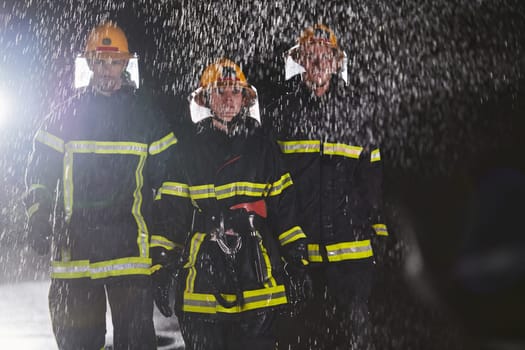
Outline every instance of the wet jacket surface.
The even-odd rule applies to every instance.
[[[310,242],[308,249],[310,261],[315,263],[370,259],[373,257],[371,238],[378,235],[388,235],[382,215],[381,191],[382,177],[381,155],[375,143],[365,116],[368,111],[357,96],[341,81],[334,77],[327,93],[320,97],[315,96],[299,79],[292,82],[289,91],[278,100],[267,107],[268,119],[264,121],[265,128],[277,138],[287,166],[290,170],[297,189],[299,221]]]
[[[151,239],[149,228],[153,198],[153,189],[160,187],[168,149],[178,142],[157,109],[144,98],[131,89],[123,88],[110,96],[105,96],[88,89],[70,99],[55,109],[44,122],[35,137],[34,148],[27,171],[26,180],[29,190],[26,200],[29,216],[47,219],[53,212],[54,218],[52,278],[84,278],[101,279],[131,275],[149,275],[151,264],[149,253]]]
[[[210,118],[201,122],[198,131],[192,139],[180,144],[179,158],[171,161],[172,169],[170,180],[164,182],[157,201],[162,218],[158,226],[159,235],[168,236],[173,244],[184,247],[184,266],[180,284],[182,299],[180,307],[186,313],[207,318],[236,317],[250,311],[258,312],[274,309],[288,303],[283,282],[283,269],[280,249],[306,237],[295,221],[294,193],[290,174],[284,171],[280,159],[278,146],[265,138],[259,128],[251,128],[249,133],[244,132],[231,136],[212,127]],[[252,203],[263,200],[267,210],[267,218],[256,215],[254,224],[261,240],[255,239],[250,235],[251,231],[246,210],[231,210],[232,206],[242,203]],[[220,227],[224,227],[227,248],[238,249],[234,256],[226,254],[219,244]],[[256,269],[257,262],[262,266],[263,278],[258,279]],[[236,233],[240,238],[240,248],[237,244]]]

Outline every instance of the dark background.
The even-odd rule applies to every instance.
[[[187,95],[196,88],[203,67],[224,55],[238,62],[266,102],[278,94],[283,75],[281,54],[293,44],[303,28],[318,22],[328,24],[338,35],[339,43],[349,56],[349,74],[369,103],[364,115],[374,122],[374,135],[381,143],[385,169],[385,201],[392,238],[377,250],[380,270],[372,301],[376,337],[384,349],[475,349],[494,342],[497,349],[506,347],[501,343],[523,344],[525,321],[524,285],[525,227],[521,221],[525,213],[522,197],[525,186],[524,126],[525,6],[521,0],[493,1],[378,1],[371,5],[368,1],[224,1],[215,4],[204,1],[0,1],[0,96],[10,101],[11,108],[0,128],[0,284],[45,277],[47,260],[33,255],[23,243],[25,214],[19,202],[24,190],[23,173],[33,134],[48,110],[71,94],[74,57],[83,50],[85,37],[91,28],[107,18],[116,21],[128,35],[131,50],[139,54],[143,88],[151,90],[178,132],[184,121],[183,104]]]

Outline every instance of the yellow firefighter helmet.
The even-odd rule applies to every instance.
[[[298,61],[300,56],[301,48],[310,43],[318,43],[323,44],[331,48],[335,51],[337,59],[341,61],[345,58],[345,54],[343,50],[339,46],[337,37],[334,33],[330,28],[323,24],[316,24],[312,26],[305,29],[300,36],[297,41],[298,42],[296,46],[289,50],[289,53],[294,60]]]
[[[314,26],[306,28],[301,35],[298,40],[299,45],[303,45],[310,42],[319,42],[331,47],[335,49],[339,49],[337,38],[334,33],[330,28],[325,25],[321,24],[315,24]]]
[[[99,55],[108,55],[113,57],[117,56],[118,57],[130,58],[131,56],[129,52],[127,39],[122,29],[112,22],[107,22],[94,28],[89,35],[87,40],[84,55],[88,57],[98,54]]]
[[[211,88],[227,86],[237,86],[243,88],[245,99],[245,106],[250,107],[254,102],[256,97],[256,93],[252,86],[248,83],[246,78],[240,67],[232,61],[226,58],[222,58],[206,67],[200,79],[200,87],[202,90],[195,98],[197,103],[201,105],[206,105],[204,96]]]

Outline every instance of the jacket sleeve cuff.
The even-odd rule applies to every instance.
[[[306,238],[306,236],[301,227],[297,226],[295,226],[290,229],[280,234],[278,238],[281,245],[282,246],[284,246],[300,239]]]
[[[372,227],[377,235],[380,236],[389,236],[387,228],[388,227],[384,224],[373,224]]]

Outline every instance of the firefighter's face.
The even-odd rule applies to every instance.
[[[316,86],[322,86],[329,82],[331,76],[338,70],[338,59],[334,50],[334,49],[322,43],[312,42],[302,46],[299,58],[299,61],[305,69],[303,79],[311,85]]]
[[[91,84],[103,92],[110,94],[121,88],[122,80],[122,74],[126,67],[129,60],[116,56],[94,56],[90,61],[90,67],[93,72],[93,75]]]
[[[227,122],[231,121],[238,113],[239,115],[243,102],[243,96],[241,87],[233,86],[223,86],[225,87],[212,88],[210,95],[210,108],[215,116]]]

